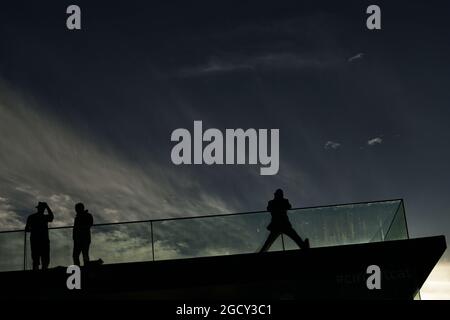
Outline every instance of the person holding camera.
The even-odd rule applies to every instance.
[[[42,270],[47,270],[50,262],[50,244],[48,228],[48,223],[53,221],[54,216],[52,211],[46,202],[39,202],[36,207],[37,211],[36,213],[30,215],[27,219],[25,231],[30,233],[31,257],[32,255],[33,270],[38,270],[40,263],[42,266]],[[46,209],[48,214],[45,214]]]

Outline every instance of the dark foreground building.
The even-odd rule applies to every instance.
[[[70,228],[50,229],[52,254],[51,269],[47,271],[16,270],[29,268],[26,239],[22,231],[2,233],[0,237],[0,267],[1,299],[106,299],[110,298],[131,299],[225,300],[248,299],[289,300],[302,299],[413,299],[446,249],[444,236],[409,239],[402,200],[385,201],[298,209],[291,210],[288,217],[298,232],[311,240],[311,250],[300,250],[288,239],[281,237],[268,253],[257,253],[267,234],[265,227],[270,219],[268,213],[260,212],[181,219],[158,220],[127,223],[97,225],[93,227],[93,240],[92,257],[104,259],[105,265],[93,264],[82,268],[82,290],[68,290],[66,284],[67,277],[66,266],[71,264]],[[373,264],[380,268],[381,289],[368,289],[366,282],[369,276],[366,269]]]

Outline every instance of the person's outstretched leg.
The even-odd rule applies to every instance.
[[[280,234],[279,232],[274,232],[272,231],[269,235],[262,248],[260,251],[261,252],[266,252],[277,238]]]
[[[288,236],[302,249],[307,249],[309,245],[308,246],[307,242],[302,239],[293,228],[290,228],[284,231],[284,233]]]

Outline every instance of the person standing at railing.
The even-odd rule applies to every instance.
[[[50,260],[50,244],[48,228],[48,223],[53,221],[54,216],[52,211],[46,202],[39,202],[37,206],[37,212],[30,215],[27,219],[25,230],[26,232],[30,232],[30,242],[33,265],[33,270],[38,270],[41,262],[42,268],[44,271],[48,268]],[[48,215],[44,214],[47,209]]]
[[[306,238],[304,242],[302,239],[292,227],[286,212],[292,208],[292,207],[288,199],[284,198],[284,195],[282,189],[277,189],[274,194],[274,198],[268,202],[267,211],[271,212],[272,219],[270,223],[267,228],[270,232],[270,233],[262,248],[259,252],[264,252],[268,250],[273,243],[281,234],[285,234],[291,238],[300,248],[305,249],[309,248],[309,240]]]
[[[85,266],[90,262],[89,253],[89,249],[91,241],[91,232],[90,230],[93,224],[93,216],[85,208],[83,203],[77,203],[75,206],[76,215],[75,217],[73,231],[73,239],[74,243],[73,252],[73,260],[74,264],[80,266],[80,254],[82,253],[83,257],[83,261]]]

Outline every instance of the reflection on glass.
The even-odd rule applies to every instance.
[[[289,218],[294,228],[302,238],[309,238],[311,247],[318,247],[383,241],[390,225],[399,207],[400,201],[382,202],[345,205],[293,210],[289,211]],[[286,249],[297,249],[295,243],[287,237],[285,237],[285,245]]]
[[[14,232],[0,233],[0,271],[4,271],[23,270],[24,260],[24,234],[23,230],[18,232]]]
[[[211,256],[220,255],[226,255],[257,252],[262,246],[268,234],[266,227],[270,221],[270,215],[267,213],[253,213],[255,214],[236,215],[176,220],[161,221],[153,223],[153,230],[155,253],[155,260],[157,260]],[[280,239],[272,246],[272,251],[278,250],[282,250],[281,243],[281,239]]]
[[[72,235],[72,228],[65,228],[61,229],[55,229],[49,230],[50,246],[50,267],[67,266],[73,264],[72,257],[72,250],[73,246]]]
[[[106,263],[120,263],[129,262],[148,261],[152,260],[152,250],[150,226],[150,222],[144,222],[140,223],[116,224],[113,225],[97,226],[92,228],[92,239],[90,253],[91,260],[95,260],[100,258]]]

